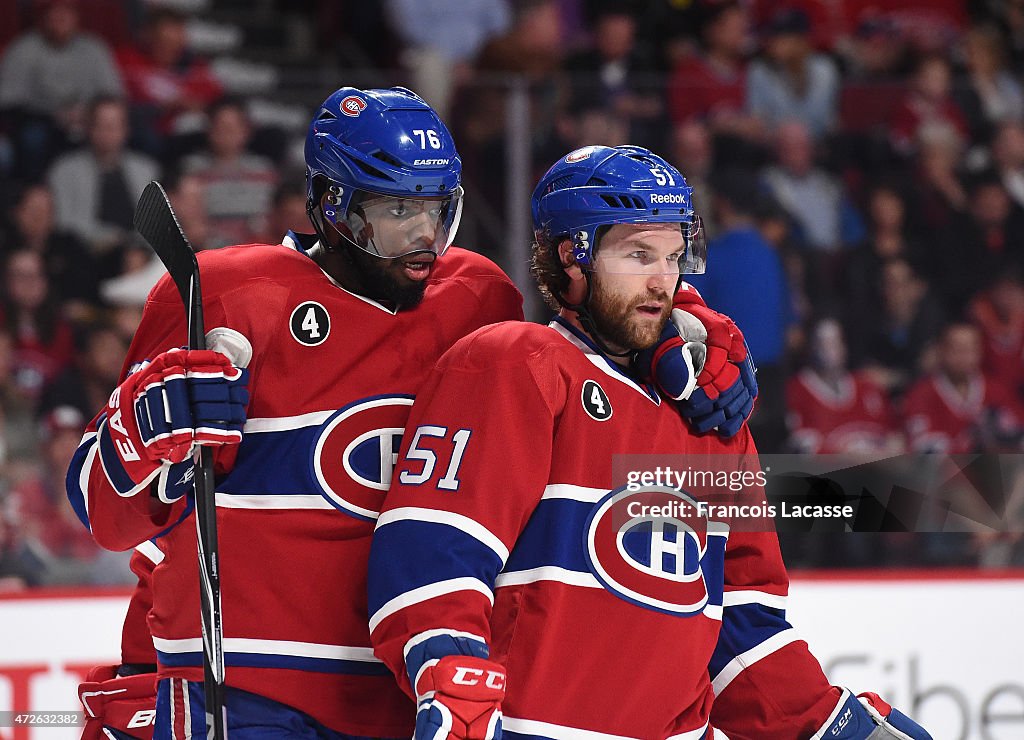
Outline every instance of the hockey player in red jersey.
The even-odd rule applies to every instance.
[[[98,666],[92,669],[83,683],[79,685],[79,695],[85,714],[86,722],[81,740],[105,740],[110,737],[149,740],[152,736],[155,716],[156,678],[156,655],[147,622],[148,612],[152,605],[152,573],[154,568],[164,557],[156,541],[147,540],[136,547],[131,557],[130,568],[138,578],[138,584],[131,598],[122,629],[121,664]]]
[[[905,398],[903,408],[908,447],[914,452],[939,452],[949,454],[960,454],[980,452],[1011,452],[1020,451],[1024,422],[1019,402],[1011,391],[994,378],[988,377],[982,372],[982,347],[980,331],[969,323],[953,323],[946,327],[937,346],[937,371],[913,383]]]
[[[281,245],[246,245],[199,253],[209,352],[184,351],[186,319],[174,284],[166,277],[152,290],[119,386],[88,429],[67,477],[69,497],[101,546],[123,550],[154,539],[163,557],[153,568],[148,626],[159,664],[154,738],[205,736],[197,559],[189,456],[194,443],[214,445],[229,733],[234,740],[258,737],[410,737],[414,708],[371,649],[367,627],[366,571],[370,540],[413,398],[434,361],[459,338],[491,322],[522,319],[521,295],[490,260],[451,246],[461,212],[461,163],[449,133],[434,111],[411,91],[341,88],[323,103],[312,122],[306,144],[308,211],[317,236],[292,235]],[[135,728],[110,721],[112,737],[132,736]],[[116,678],[88,687],[94,696],[119,686]],[[123,712],[109,705],[104,723]]]
[[[561,308],[549,326],[509,323],[486,327],[461,340],[442,357],[419,391],[391,487],[375,531],[370,560],[370,626],[374,649],[418,703],[416,738],[632,738],[833,739],[929,738],[925,730],[872,694],[857,697],[828,683],[818,664],[785,620],[787,581],[774,532],[729,526],[714,516],[644,514],[642,500],[695,508],[705,491],[664,489],[647,492],[614,487],[613,458],[625,454],[687,454],[711,461],[727,452],[756,465],[755,447],[746,427],[694,435],[679,416],[693,413],[688,403],[731,395],[701,384],[706,366],[723,358],[692,313],[672,303],[683,272],[701,268],[702,258],[689,187],[672,165],[641,147],[595,147],[574,151],[550,168],[534,192],[535,275]],[[743,372],[745,353],[737,331],[726,352]],[[742,494],[758,501],[763,492],[756,486]]]
[[[808,363],[787,382],[786,395],[790,433],[790,445],[794,451],[807,454],[868,453],[897,454],[903,451],[902,437],[895,427],[890,404],[883,391],[864,374],[849,372],[846,363],[846,347],[841,326],[835,319],[827,318],[815,323],[810,333]]]

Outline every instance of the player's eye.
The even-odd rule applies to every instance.
[[[651,261],[650,255],[644,250],[637,250],[628,254],[626,258],[637,261],[645,265],[650,263]]]
[[[397,201],[389,210],[390,214],[395,217],[402,217],[409,214],[410,210],[404,201]]]

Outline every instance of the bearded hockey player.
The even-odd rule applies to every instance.
[[[773,530],[734,527],[709,515],[644,515],[643,505],[694,509],[713,491],[615,488],[614,457],[634,453],[757,461],[748,428],[721,430],[729,413],[708,421],[719,433],[694,434],[679,414],[699,390],[701,403],[730,394],[700,385],[707,365],[726,352],[740,368],[746,364],[741,339],[715,347],[698,319],[672,299],[685,271],[702,269],[704,258],[689,188],[675,167],[641,147],[594,147],[574,151],[550,168],[534,192],[535,274],[561,310],[548,326],[508,322],[478,330],[446,352],[419,391],[388,497],[377,523],[370,559],[370,626],[374,648],[418,706],[415,738],[664,738],[801,739],[930,738],[922,728],[872,694],[857,696],[830,683],[785,619],[787,579]],[[753,484],[739,496],[760,502],[762,489]],[[750,392],[735,398],[741,409],[751,402]]]
[[[199,253],[209,351],[185,351],[185,315],[174,285],[166,276],[150,295],[119,386],[91,424],[68,474],[68,494],[99,544],[118,551],[154,540],[159,561],[151,567],[152,608],[141,591],[131,614],[146,613],[158,664],[156,676],[132,676],[136,690],[157,685],[155,727],[139,721],[137,695],[129,712],[117,704],[126,678],[98,672],[83,692],[98,710],[91,727],[110,736],[196,737],[205,735],[199,595],[190,452],[195,443],[215,446],[228,720],[230,737],[410,737],[414,709],[371,648],[367,629],[366,570],[371,536],[412,401],[432,363],[458,339],[491,322],[522,319],[521,296],[505,275],[485,257],[452,247],[462,206],[461,162],[447,128],[424,100],[402,88],[367,90],[342,88],[325,100],[311,124],[306,143],[308,211],[316,236],[294,235],[282,245],[246,245]]]

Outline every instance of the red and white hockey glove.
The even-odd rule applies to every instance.
[[[867,692],[856,696],[844,689],[844,700],[828,723],[813,736],[812,740],[820,738],[831,740],[932,740],[931,736],[926,730],[904,714],[893,708],[876,694]]]
[[[102,666],[91,669],[86,680],[78,686],[78,691],[86,716],[86,723],[81,740],[107,740],[111,735],[104,732],[104,727],[113,728],[125,736],[146,740],[151,740],[155,721],[156,689],[157,675],[152,673],[123,677],[117,677],[117,666]]]
[[[492,661],[478,657],[459,655],[449,655],[432,664],[427,664],[417,675],[415,688],[418,704],[414,740],[501,740],[501,704],[505,694],[505,672],[502,666]]]
[[[637,354],[636,364],[641,376],[652,380],[663,393],[676,400],[680,412],[695,432],[704,433],[714,429],[723,437],[735,436],[752,411],[757,394],[756,372],[741,331],[730,318],[708,308],[694,290],[681,290],[675,295],[672,315],[657,345]],[[690,357],[696,357],[692,346],[697,343],[704,344],[705,351],[702,364],[693,363],[697,373],[695,385],[691,390],[690,372],[683,349],[689,348]]]
[[[643,378],[653,381],[663,394],[677,401],[687,400],[697,387],[697,379],[705,364],[707,352],[707,333],[702,324],[692,314],[674,307],[656,345],[636,354],[635,362]]]
[[[121,496],[131,496],[146,488],[158,477],[158,494],[167,503],[181,497],[191,486],[191,463],[189,459],[194,444],[214,446],[241,442],[248,395],[248,371],[234,366],[225,355],[211,350],[193,351],[175,348],[143,363],[116,388],[110,397],[98,430],[100,460],[107,479]]]

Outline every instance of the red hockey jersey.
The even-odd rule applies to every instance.
[[[836,389],[829,385],[811,370],[804,368],[787,382],[786,395],[791,444],[801,453],[817,454],[867,453],[891,450],[895,431],[890,406],[882,390],[861,374],[844,375]]]
[[[458,339],[491,322],[522,319],[521,296],[505,275],[485,257],[455,248],[439,259],[419,307],[397,313],[339,287],[303,251],[283,246],[249,245],[199,253],[206,327],[229,327],[244,334],[253,345],[247,417],[242,444],[219,451],[215,463],[227,684],[290,705],[342,733],[375,736],[410,736],[413,710],[369,645],[366,602],[366,566],[373,525],[384,496],[412,400],[433,363]],[[157,535],[164,558],[153,570],[153,605],[148,618],[162,676],[202,681],[196,534],[189,501],[158,507],[145,494],[123,499],[111,488],[96,458],[94,425],[84,439],[69,480],[85,483],[68,495],[86,512],[96,541],[110,549],[126,549]],[[151,294],[124,367],[185,343],[184,310],[174,284],[165,276]]]
[[[841,697],[784,617],[788,583],[774,531],[730,526],[714,517],[651,517],[635,510],[630,488],[614,488],[622,455],[741,456],[756,466],[756,450],[746,428],[731,440],[691,434],[672,405],[619,370],[568,325],[557,320],[549,326],[509,323],[483,329],[464,339],[442,358],[418,395],[393,481],[375,532],[370,561],[370,627],[375,650],[410,692],[404,654],[438,635],[479,641],[508,671],[502,723],[505,738],[623,737],[703,739],[710,723],[734,738],[806,739],[823,725]],[[710,491],[699,486],[679,492],[678,502],[692,502]],[[744,502],[762,503],[763,490],[756,485],[737,494]]]
[[[999,451],[1000,441],[1019,437],[1023,420],[1017,400],[1004,386],[979,374],[974,376],[969,383],[965,395],[960,394],[946,376],[935,374],[918,380],[908,391],[903,406],[908,449],[915,452],[939,452],[949,454],[960,454],[984,451]]]
[[[989,294],[984,293],[971,303],[970,312],[973,322],[982,332],[984,355],[983,365],[986,375],[1012,391],[1020,392],[1024,391],[1024,317],[1017,313],[1005,318],[1000,312]]]

